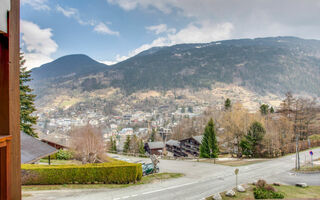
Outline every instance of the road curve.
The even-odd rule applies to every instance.
[[[33,195],[23,199],[27,200],[35,199],[40,200],[113,200],[122,200],[126,199],[138,200],[142,200],[146,199],[151,200],[192,200],[203,199],[215,193],[224,191],[235,187],[235,177],[234,173],[235,167],[230,167],[219,165],[189,161],[161,160],[160,165],[161,172],[180,172],[187,175],[181,178],[169,180],[161,181],[151,184],[133,186],[128,188],[114,189],[100,189],[45,191],[41,191],[27,192]],[[262,178],[270,182],[279,182],[289,184],[293,184],[297,182],[305,182],[311,185],[320,185],[320,174],[306,175],[296,174],[289,171],[294,167],[295,160],[295,155],[287,156],[251,165],[239,167],[239,183],[248,183],[258,179]],[[320,158],[320,148],[313,149],[314,154],[314,158]],[[302,158],[309,153],[306,151],[300,154]]]

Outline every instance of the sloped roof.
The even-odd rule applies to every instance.
[[[31,163],[35,162],[40,159],[44,157],[48,156],[57,152],[58,150],[43,142],[21,131],[20,133],[21,141],[21,163]]]
[[[148,145],[150,149],[157,149],[164,148],[164,143],[162,142],[148,142]]]
[[[194,138],[200,145],[202,143],[203,135],[198,135],[200,136],[192,136],[193,140]]]
[[[68,141],[67,143],[68,138],[64,135],[56,133],[48,135],[41,135],[41,136],[39,135],[40,140],[45,141],[43,142],[48,142],[56,144],[61,146],[65,148],[68,148]]]
[[[170,140],[166,142],[167,145],[174,146],[180,146],[180,142],[179,141],[170,139]]]

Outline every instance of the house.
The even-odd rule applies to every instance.
[[[173,155],[173,156],[178,157],[186,157],[187,155],[186,153],[182,152],[180,145],[180,141],[174,140],[170,140],[166,142],[166,150],[174,154]]]
[[[199,136],[192,136],[192,137],[181,140],[180,139],[180,143],[181,151],[189,156],[193,156],[197,157],[199,156],[200,144],[201,146],[203,136],[201,135]]]
[[[53,134],[47,135],[46,137],[42,137],[41,140],[42,142],[46,143],[51,146],[57,149],[68,149],[70,145],[69,143],[68,145],[69,137],[62,134],[55,133]]]
[[[162,155],[163,151],[163,150],[165,146],[163,142],[147,142],[149,143],[145,143],[145,151],[149,153],[151,155],[153,154],[158,155]]]
[[[55,148],[21,131],[20,135],[21,139],[21,163],[23,164],[30,163],[34,163],[41,159],[41,158],[48,157],[50,158],[50,155],[54,154],[59,150]]]
[[[169,129],[161,127],[158,131],[158,132],[162,138],[164,140],[168,140],[170,137],[172,133],[171,129]]]
[[[68,147],[62,142],[51,141],[47,139],[41,139],[42,142],[47,144],[52,147],[58,149],[67,149]]]
[[[20,1],[16,0],[0,0],[0,95],[0,153],[1,157],[0,162],[0,199],[12,199],[17,200],[21,198],[20,157],[20,127],[19,120],[20,122],[19,85],[20,65],[19,61],[20,53],[20,35],[19,31],[20,23]]]

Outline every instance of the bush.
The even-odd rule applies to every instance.
[[[56,155],[56,159],[61,160],[69,160],[73,158],[72,152],[68,151],[69,150],[64,150],[60,149],[57,153]]]
[[[255,199],[283,199],[284,197],[284,195],[282,193],[278,192],[276,192],[275,188],[270,185],[267,184],[266,181],[261,179],[262,180],[258,180],[258,182],[256,184],[256,188],[254,188],[254,195]]]
[[[267,184],[265,180],[260,179],[259,181],[258,179],[257,185],[256,183],[257,188],[264,188]]]
[[[254,195],[255,199],[283,199],[284,197],[284,195],[283,194],[279,192],[275,192],[271,190],[267,190],[264,188],[254,188]]]
[[[141,164],[133,164],[120,161],[117,161],[109,163],[90,164],[80,165],[38,165],[26,164],[22,165],[22,185],[43,185],[64,184],[68,184],[81,183],[79,184],[96,183],[94,182],[109,184],[126,184],[131,182],[135,182],[141,179],[142,175],[142,169]]]

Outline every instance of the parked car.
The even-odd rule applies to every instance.
[[[142,164],[142,168],[143,176],[146,175],[148,175],[153,173],[157,173],[159,172],[159,168],[160,167],[156,166],[155,170],[154,167],[153,163],[149,163],[147,164]]]

